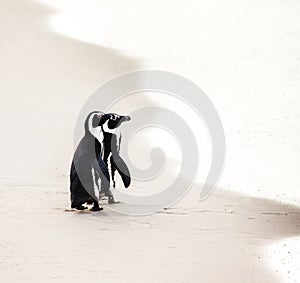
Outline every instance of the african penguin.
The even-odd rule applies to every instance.
[[[111,181],[114,189],[116,185],[115,180],[115,171],[117,170],[121,177],[124,184],[125,188],[128,188],[131,182],[130,172],[126,164],[120,156],[119,152],[120,152],[121,135],[119,127],[123,122],[132,120],[129,116],[121,116],[117,114],[113,113],[108,113],[109,118],[102,126],[104,137],[104,149],[102,155],[103,160],[105,164],[110,172]],[[116,203],[113,196],[111,190],[106,191],[106,196],[108,196],[108,203]]]
[[[101,185],[104,191],[108,191],[110,186],[110,179],[107,167],[103,161],[101,156],[101,152],[103,148],[104,135],[101,126],[111,117],[99,111],[93,111],[87,117],[84,125],[85,131],[85,135],[81,140],[74,154],[71,167],[70,178],[71,207],[81,211],[88,207],[83,206],[84,203],[93,204],[92,211],[98,211],[103,209],[99,207],[98,199],[100,190],[97,179],[101,179]]]

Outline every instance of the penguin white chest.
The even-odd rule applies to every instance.
[[[101,186],[99,182],[100,178],[99,178],[98,174],[92,166],[91,172],[93,179],[93,184],[94,192],[95,196],[99,199],[100,194],[100,190]]]
[[[101,127],[95,127],[97,128],[93,128],[91,131],[92,135],[100,142],[101,146],[103,146],[104,135],[102,130]]]

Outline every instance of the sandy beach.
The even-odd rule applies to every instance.
[[[50,185],[48,181],[36,180],[36,185],[27,184],[26,180],[13,181],[8,187],[9,180],[2,182],[1,191],[1,255],[1,277],[12,282],[81,282],[88,279],[104,282],[132,282],[133,279],[140,282],[286,282],[278,280],[278,270],[273,270],[268,264],[271,259],[263,248],[277,240],[298,235],[300,213],[298,208],[263,199],[244,196],[219,189],[204,203],[197,201],[198,189],[194,187],[185,198],[173,207],[156,214],[147,216],[131,216],[113,213],[106,204],[102,212],[76,212],[68,209],[69,193],[66,187],[67,180],[63,178]],[[293,282],[294,274],[286,270],[285,278]],[[295,251],[285,248],[285,254],[295,255]],[[288,264],[289,260],[285,259],[282,264]]]
[[[146,1],[129,1],[129,5],[120,1],[73,1],[59,1],[1,0],[0,5],[0,28],[1,120],[0,213],[0,277],[6,282],[80,282],[88,280],[99,282],[231,282],[241,283],[299,282],[300,182],[298,175],[300,151],[299,113],[299,57],[299,3],[264,0],[260,2],[216,1],[209,3],[202,1],[178,1],[171,7],[168,1],[161,1],[160,6]],[[223,174],[214,193],[204,202],[198,201],[204,174],[201,170],[197,180],[187,195],[172,207],[147,216],[130,216],[114,212],[103,202],[104,210],[100,212],[78,212],[70,210],[69,191],[69,169],[73,152],[73,132],[78,113],[87,99],[102,83],[124,73],[145,69],[159,69],[177,73],[193,81],[205,91],[217,109],[223,123],[227,143],[226,162]],[[137,108],[148,99],[135,100]]]
[[[194,187],[183,200],[173,207],[149,216],[131,216],[113,213],[106,204],[102,212],[76,212],[69,209],[68,203],[69,199],[65,179],[59,179],[52,186],[39,181],[36,186],[26,185],[26,181],[16,182],[7,187],[1,185],[1,229],[6,232],[1,234],[1,275],[7,280],[13,282],[79,282],[83,280],[92,279],[104,282],[130,282],[134,279],[140,282],[269,282],[281,282],[277,277],[276,271],[268,266],[270,259],[263,248],[279,239],[298,235],[300,213],[298,208],[263,199],[258,199],[220,190],[205,202],[201,203],[197,200],[198,190]],[[286,278],[291,278],[294,274],[285,273]],[[286,249],[286,253],[295,254],[295,251]]]

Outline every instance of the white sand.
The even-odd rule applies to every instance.
[[[276,275],[266,264],[272,260],[264,253],[263,247],[281,238],[297,235],[299,231],[299,209],[270,201],[231,194],[218,190],[208,201],[201,203],[197,202],[198,189],[194,188],[182,201],[173,208],[148,217],[135,217],[116,214],[107,209],[98,213],[68,211],[68,194],[66,179],[58,179],[50,186],[51,181],[35,180],[36,186],[25,180],[4,181],[11,186],[1,186],[0,196],[1,202],[1,231],[0,237],[1,249],[1,276],[8,282],[80,282],[84,280],[96,280],[102,282],[184,282],[278,282]],[[296,278],[291,270],[286,270],[286,278]]]
[[[0,47],[1,103],[0,120],[2,131],[1,139],[0,224],[0,278],[6,282],[77,282],[85,280],[96,280],[100,282],[271,282],[300,282],[297,258],[300,254],[299,245],[292,245],[287,238],[299,236],[299,208],[287,204],[299,204],[300,199],[298,179],[300,150],[299,81],[299,2],[293,1],[224,1],[179,1],[172,5],[167,1],[160,1],[158,6],[150,1],[87,1],[79,7],[80,1],[51,1],[51,7],[28,0],[0,1]],[[135,217],[116,214],[107,209],[99,213],[80,213],[64,211],[69,208],[68,179],[67,175],[72,154],[72,135],[78,111],[89,96],[100,84],[116,75],[143,68],[161,69],[176,72],[194,81],[207,93],[217,108],[223,121],[227,139],[227,165],[217,191],[204,203],[198,203],[199,186],[195,185],[192,191],[172,209],[148,217]],[[261,200],[255,196],[269,197]]]

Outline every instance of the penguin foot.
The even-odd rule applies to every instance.
[[[103,207],[98,207],[100,206],[96,207],[93,207],[89,210],[92,211],[99,211],[103,210]]]
[[[84,210],[88,208],[82,205],[80,205],[74,208],[77,210]]]
[[[91,207],[90,211],[99,211],[103,210],[103,208],[98,206],[100,205],[99,204],[97,200],[94,200],[93,204],[94,202],[94,204],[92,208]]]
[[[119,201],[115,201],[113,196],[109,196],[108,199],[108,204],[116,204],[121,203]]]

